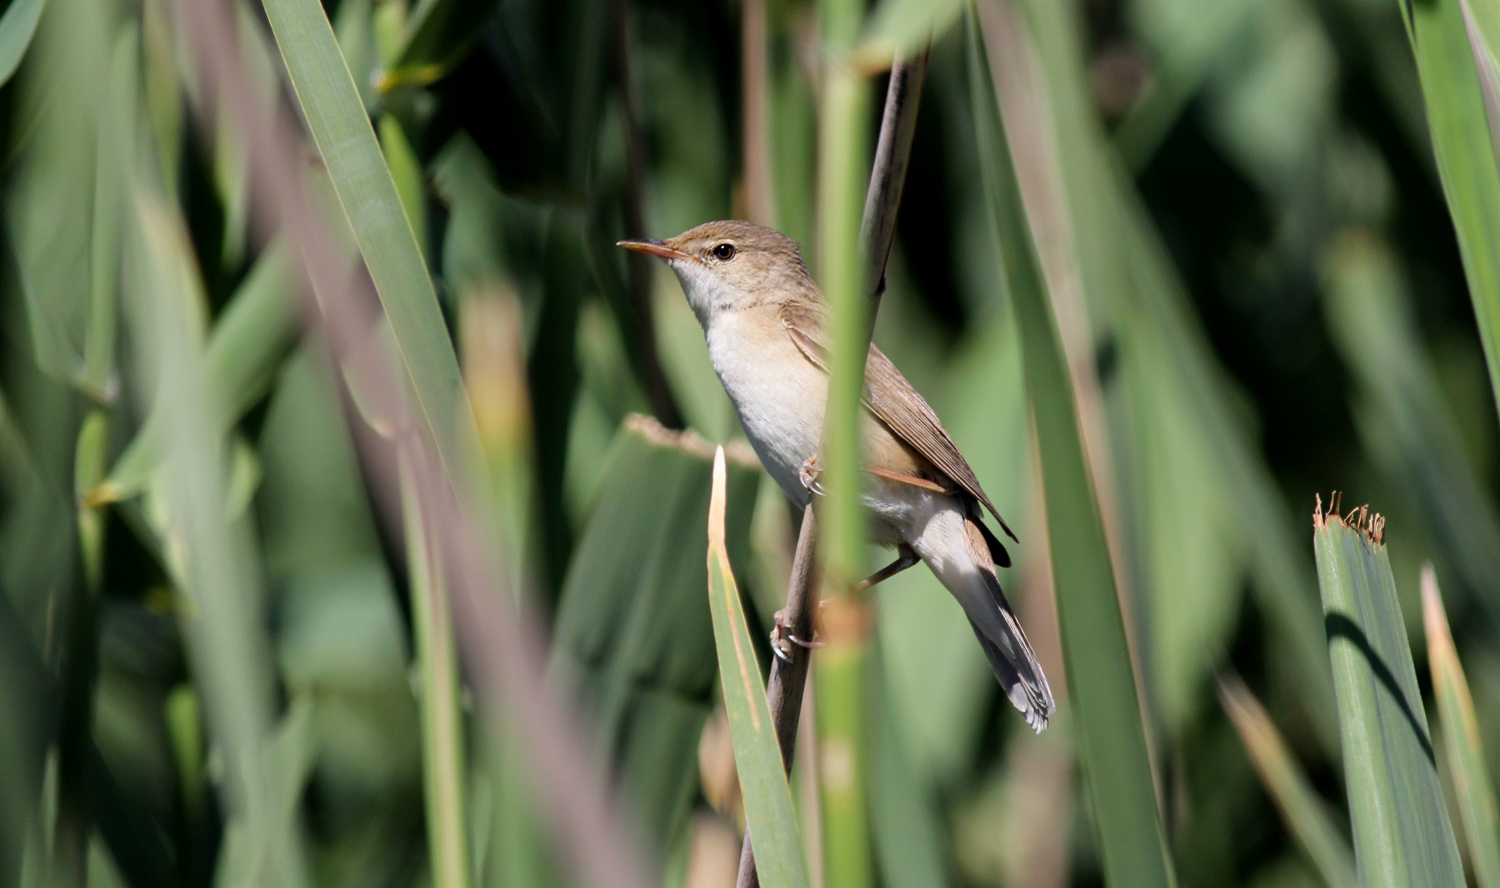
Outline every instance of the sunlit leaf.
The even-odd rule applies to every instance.
[[[1400,0],[1407,31],[1417,63],[1436,160],[1458,241],[1481,339],[1489,367],[1492,394],[1500,405],[1500,259],[1493,247],[1500,238],[1500,169],[1491,128],[1500,123],[1491,118],[1490,108],[1500,108],[1493,62],[1462,0]]]
[[[1049,539],[1063,649],[1084,774],[1090,793],[1097,842],[1107,882],[1113,886],[1158,886],[1175,884],[1175,875],[1167,852],[1109,551],[1080,439],[1072,382],[1031,236],[977,24],[971,12],[967,20],[969,90],[984,189],[990,205],[993,229],[1021,337],[1027,388],[1034,415],[1047,508]]]
[[[709,505],[708,588],[722,693],[728,715],[737,770],[744,799],[747,828],[755,853],[760,882],[768,888],[807,888],[810,884],[806,860],[765,689],[729,559],[725,533],[727,484],[723,448],[715,453],[712,496]]]
[[[266,0],[266,11],[301,107],[393,331],[422,420],[436,445],[448,480],[460,491],[483,466],[472,415],[463,392],[460,370],[417,239],[403,209],[397,189],[324,10],[316,0]]]
[[[695,433],[674,433],[637,414],[620,429],[604,463],[604,479],[569,568],[559,602],[552,667],[582,689],[598,743],[619,773],[625,791],[636,807],[642,831],[664,853],[687,811],[694,782],[697,744],[712,702],[716,674],[713,625],[704,591],[708,581],[707,566],[682,554],[695,540],[704,543],[711,483],[710,449]],[[727,467],[726,545],[733,558],[746,559],[751,513],[759,473],[738,459]]]
[[[1366,886],[1464,886],[1463,873],[1441,788],[1429,730],[1384,541],[1384,519],[1363,508],[1352,511],[1347,521],[1337,513],[1337,494],[1327,513],[1320,507],[1314,518],[1314,541],[1343,739],[1345,772],[1357,864]]]

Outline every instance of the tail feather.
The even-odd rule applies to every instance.
[[[1009,565],[1009,559],[1001,546],[999,558],[994,554],[999,542],[972,513],[965,519],[965,533],[971,558],[984,587],[982,600],[969,604],[978,607],[978,613],[970,613],[971,624],[998,679],[1012,703],[1025,717],[1028,724],[1039,734],[1046,726],[1055,704],[1042,668],[1026,635],[1005,596],[996,572],[996,562]]]
[[[999,639],[991,639],[971,617],[971,625],[997,678],[1014,706],[1022,713],[1030,727],[1038,733],[1045,729],[1055,705],[1046,677],[1026,635],[1008,604],[997,580],[987,576],[992,598],[1001,618]]]
[[[930,513],[918,532],[907,536],[906,541],[961,604],[1006,695],[1037,733],[1044,729],[1055,707],[1054,699],[1031,644],[1006,599],[996,573],[996,563],[1009,564],[1008,555],[978,519],[976,503],[955,502]]]

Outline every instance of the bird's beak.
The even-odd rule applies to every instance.
[[[688,254],[666,245],[663,241],[642,239],[617,241],[617,246],[630,250],[659,257],[668,260],[684,260],[693,258]]]

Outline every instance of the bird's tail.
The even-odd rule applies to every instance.
[[[920,538],[911,542],[926,563],[962,605],[995,674],[1011,702],[1024,716],[1028,724],[1038,733],[1045,728],[1056,705],[1036,654],[1003,592],[996,573],[994,552],[976,516],[957,509],[934,517]]]
[[[992,638],[972,616],[970,622],[996,676],[1013,705],[1023,714],[1029,726],[1039,734],[1045,728],[1055,705],[1046,677],[1024,631],[1017,620],[993,574],[986,576],[994,605],[1000,617],[998,631],[990,630],[998,637]]]

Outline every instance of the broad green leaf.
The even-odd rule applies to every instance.
[[[760,884],[770,888],[808,888],[810,880],[801,838],[759,666],[731,566],[726,542],[727,474],[722,446],[715,451],[712,489],[708,517],[708,588],[722,693],[729,721],[737,771],[744,800],[747,830],[754,849]]]
[[[321,4],[315,0],[265,0],[264,6],[304,115],[388,318],[411,385],[418,411],[436,447],[450,483],[461,493],[483,466],[474,423],[462,386],[460,370],[422,254],[356,88]]]
[[[983,186],[989,203],[996,247],[1004,262],[1005,284],[1019,326],[1026,379],[1039,445],[1059,620],[1084,776],[1089,787],[1096,838],[1107,883],[1113,886],[1162,886],[1176,883],[1165,842],[1112,565],[1081,444],[1072,383],[1018,187],[978,25],[971,10],[967,17],[969,87]]]
[[[134,147],[139,138],[140,102],[140,32],[133,23],[119,29],[113,46],[106,97],[101,100],[97,117],[93,204],[89,263],[90,281],[89,306],[80,380],[84,390],[103,403],[112,403],[120,387],[115,366],[121,243],[126,183],[136,161]]]
[[[1314,543],[1343,739],[1345,773],[1358,869],[1365,888],[1409,886],[1462,888],[1464,880],[1456,843],[1442,794],[1429,731],[1383,537],[1385,519],[1362,508],[1340,518],[1336,494],[1328,513],[1320,505],[1314,517]]]
[[[111,82],[117,61],[128,64],[128,52],[113,53],[114,9],[100,0],[68,0],[56,3],[37,31],[33,63],[18,84],[17,101],[21,116],[37,115],[4,195],[5,227],[17,264],[36,361],[43,370],[58,379],[86,389],[85,372],[94,289],[89,259],[94,250],[94,186],[100,168],[95,159],[100,146],[101,124],[114,123],[98,114],[106,103],[128,89],[115,85],[101,92],[97,85]],[[17,11],[18,2],[6,13]]]
[[[46,0],[14,0],[0,17],[0,86],[9,81],[19,66],[36,31]]]
[[[713,623],[704,591],[708,581],[707,566],[682,555],[708,543],[705,535],[711,484],[710,449],[697,434],[672,432],[637,414],[621,427],[604,463],[602,484],[567,573],[559,602],[551,667],[582,689],[599,750],[610,761],[638,815],[642,835],[664,854],[688,810],[695,781],[697,745],[712,704],[715,675]],[[732,559],[748,558],[751,515],[759,473],[742,458],[727,466],[730,502],[725,533]]]
[[[1318,796],[1274,723],[1259,701],[1237,677],[1220,680],[1219,694],[1221,702],[1240,737],[1262,783],[1279,810],[1288,829],[1331,888],[1354,888],[1356,881],[1352,850],[1324,800]]]
[[[1492,60],[1484,50],[1485,44],[1462,0],[1399,0],[1412,49],[1415,54],[1437,166],[1458,240],[1482,344],[1488,364],[1493,395],[1500,406],[1500,258],[1493,246],[1500,241],[1500,170],[1491,128],[1500,122],[1491,118],[1491,108],[1500,108]]]
[[[1461,662],[1458,658],[1433,567],[1428,564],[1423,566],[1421,584],[1429,663],[1447,760],[1452,772],[1457,805],[1465,834],[1471,865],[1480,888],[1500,888],[1500,820],[1473,701]]]
[[[1222,660],[1240,616],[1251,544],[1240,523],[1232,477],[1224,471],[1224,458],[1209,433],[1173,353],[1170,333],[1146,312],[1128,312],[1118,327],[1121,343],[1121,386],[1124,480],[1132,510],[1124,516],[1137,548],[1141,594],[1150,617],[1148,639],[1155,708],[1170,733],[1178,737],[1194,723],[1200,700],[1214,670]],[[1182,509],[1184,501],[1198,504],[1194,509]]]

